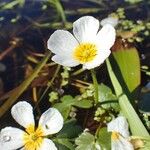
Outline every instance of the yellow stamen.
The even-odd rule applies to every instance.
[[[79,61],[81,64],[92,61],[95,57],[97,54],[97,48],[95,44],[87,43],[83,43],[79,45],[75,48],[74,53],[73,55],[75,59]]]
[[[41,145],[43,141],[43,134],[44,136],[43,132],[42,127],[38,127],[35,131],[34,129],[34,125],[29,125],[26,129],[26,134],[25,132],[23,139],[24,137],[24,144],[25,142],[24,146],[25,150],[35,150],[39,149],[39,148]]]
[[[118,132],[112,132],[111,138],[113,139],[111,140],[118,140],[120,135]]]

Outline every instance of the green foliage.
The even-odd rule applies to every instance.
[[[65,150],[74,150],[74,148],[73,144],[69,141],[69,139],[62,138],[60,139],[56,139],[55,141],[58,148],[58,149]]]
[[[121,72],[121,74],[124,80],[124,82],[127,86],[129,91],[132,92],[139,86],[141,80],[140,71],[140,61],[137,50],[135,48],[131,48],[129,49],[121,49],[114,52],[113,51],[113,55],[118,65]],[[117,69],[116,72],[118,72]]]
[[[75,138],[82,132],[82,128],[78,125],[77,124],[76,120],[75,119],[71,119],[71,120],[65,122],[65,123],[62,130],[58,133],[57,134],[57,138],[67,138],[71,139]]]
[[[144,37],[148,37],[150,34],[150,25],[149,21],[141,20],[136,20],[138,21],[131,20],[126,17],[125,8],[118,8],[115,13],[113,13],[109,16],[117,17],[119,20],[118,26],[117,27],[118,31],[118,35],[122,37],[127,40],[127,41],[132,43],[135,42],[139,42],[139,43],[143,41],[144,39]],[[138,3],[142,0],[127,0],[128,2],[136,4],[134,3]]]
[[[95,137],[91,134],[88,132],[84,131],[75,141],[75,142],[77,146],[75,150],[96,150],[96,146]]]
[[[67,85],[69,81],[68,82],[69,78],[69,71],[72,70],[68,67],[63,67],[63,72],[61,72],[62,81],[61,82],[61,86],[63,86]]]
[[[113,94],[111,89],[107,86],[102,83],[102,84],[99,85],[99,98],[101,105],[102,103],[103,108],[110,108],[111,107],[117,110],[118,110],[117,98],[116,95]]]
[[[16,6],[19,5],[21,7],[24,5],[25,1],[26,0],[14,0],[11,2],[7,2],[9,3],[4,2],[0,4],[0,6],[1,10],[12,9]]]
[[[101,128],[97,134],[97,140],[98,142],[101,146],[102,150],[111,150],[111,133],[108,132],[106,127],[102,128]]]
[[[125,1],[130,3],[133,4],[138,3],[143,1],[141,0],[125,0]]]
[[[50,102],[54,102],[54,101],[58,100],[59,96],[58,98],[58,93],[53,91],[49,94],[49,100]]]
[[[125,93],[124,94],[122,88],[113,71],[110,63],[108,59],[106,61],[109,74],[111,80],[114,87],[115,92],[119,99],[119,103],[121,110],[128,120],[131,130],[131,131],[133,135],[142,136],[149,136],[149,134],[145,127],[144,126],[136,112],[133,107],[130,103],[128,98]]]
[[[65,150],[73,150],[75,149],[74,147],[74,143],[73,145],[74,138],[76,138],[82,131],[81,127],[77,125],[76,124],[76,120],[71,120],[67,121],[64,125],[62,130],[57,134],[55,139],[54,140],[58,148],[58,149]]]
[[[83,99],[84,100],[79,100],[75,98],[73,98],[73,97],[69,95],[66,95],[61,98],[61,102],[60,103],[56,103],[53,107],[57,108],[62,114],[65,120],[66,119],[69,117],[69,114],[71,110],[72,106],[74,106],[82,108],[89,108],[93,106],[92,102],[91,100],[87,100]]]

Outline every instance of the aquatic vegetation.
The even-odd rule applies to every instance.
[[[84,150],[145,150],[150,149],[150,122],[149,118],[150,106],[149,100],[150,96],[149,80],[150,75],[149,62],[150,57],[149,52],[150,15],[149,10],[150,2],[141,0],[108,1],[104,0],[87,0],[81,1],[59,0],[42,0],[38,1],[10,0],[0,2],[0,61],[1,66],[0,75],[0,118],[0,149],[5,150],[12,150],[20,148],[27,150]],[[19,125],[15,124],[15,120]],[[11,119],[11,114],[14,119]],[[33,115],[34,111],[35,117]]]

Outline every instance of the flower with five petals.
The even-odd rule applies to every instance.
[[[25,131],[22,130],[17,128],[11,127],[6,127],[1,130],[0,135],[0,149],[3,150],[13,150],[17,149],[26,150],[57,150],[57,149],[53,141],[45,137],[48,135],[54,134],[58,132],[62,129],[63,125],[63,118],[59,111],[58,110],[54,108],[50,108],[42,114],[39,120],[38,126],[39,127],[35,128],[35,123],[33,114],[33,110],[32,106],[28,103],[24,101],[21,101],[14,105],[11,110],[11,113],[13,117],[19,124],[25,128]]]
[[[69,32],[65,30],[57,30],[52,34],[48,40],[47,45],[49,50],[50,50],[55,54],[52,58],[53,61],[59,64],[64,66],[73,67],[78,65],[81,64],[83,65],[83,69],[91,69],[96,67],[102,64],[106,58],[111,54],[110,49],[113,45],[115,41],[115,37],[116,35],[114,27],[109,24],[104,25],[101,30],[99,30],[100,22],[95,18],[91,16],[85,16],[80,18],[73,23],[73,35]]]
[[[128,124],[125,117],[121,116],[118,117],[110,122],[109,124],[108,122],[107,128],[108,132],[112,132],[111,139],[111,150],[134,150],[133,146],[129,140],[129,135]]]

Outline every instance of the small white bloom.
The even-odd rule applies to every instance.
[[[53,61],[64,66],[73,67],[82,64],[84,69],[91,69],[96,67],[103,63],[105,59],[109,56],[111,52],[110,49],[114,43],[115,41],[115,37],[116,35],[114,27],[109,24],[105,25],[99,32],[99,25],[100,27],[99,21],[95,18],[91,16],[85,16],[80,18],[73,23],[73,31],[74,37],[70,32],[63,30],[58,30],[53,33],[50,37],[47,43],[48,47],[48,49],[52,51],[55,55],[52,58]]]
[[[134,150],[133,145],[130,143],[129,138],[128,124],[125,118],[126,117],[120,116],[118,117],[114,120],[109,123],[108,122],[107,128],[108,126],[108,132],[112,132],[111,139],[112,139],[111,144],[111,149],[114,150]]]
[[[62,129],[63,125],[63,118],[59,111],[58,110],[54,108],[50,108],[45,112],[41,115],[38,126],[39,127],[35,128],[35,125],[32,106],[28,103],[24,101],[20,102],[19,102],[12,107],[11,112],[11,113],[13,117],[19,124],[25,128],[25,131],[22,130],[17,128],[11,127],[6,127],[0,131],[0,149],[3,150],[14,150],[20,148],[22,149],[20,150],[58,150],[53,142],[53,141],[45,137],[45,136],[59,132]]]
[[[104,26],[108,24],[112,25],[113,27],[117,26],[118,22],[118,18],[110,17],[106,17],[108,18],[103,18],[105,19],[101,20],[100,24],[103,26]]]

